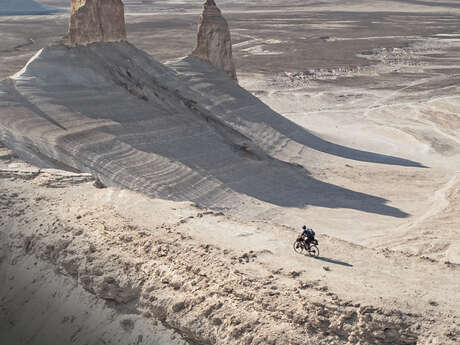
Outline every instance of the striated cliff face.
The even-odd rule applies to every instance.
[[[71,44],[76,45],[83,45],[94,42],[114,42],[126,40],[126,32],[124,16],[124,6],[122,0],[71,0],[71,12],[69,29],[69,33]]]
[[[224,70],[232,79],[237,80],[235,67],[232,56],[232,49],[231,36],[228,24],[224,17],[222,15],[214,0],[207,0],[204,6],[204,10],[200,18],[198,29],[197,44],[191,55],[195,56],[208,61],[217,67]]]

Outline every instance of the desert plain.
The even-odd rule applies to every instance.
[[[23,344],[457,344],[460,338],[460,95],[460,5],[455,1],[396,0],[392,1],[274,1],[217,1],[231,29],[234,60],[240,85],[285,118],[303,128],[304,142],[286,140],[271,153],[279,160],[303,169],[299,193],[279,172],[270,176],[274,192],[250,187],[252,182],[232,181],[231,192],[217,203],[161,198],[143,194],[141,186],[133,191],[114,185],[99,189],[94,187],[94,174],[76,169],[64,171],[62,166],[40,166],[29,161],[4,140],[0,153],[0,311],[0,344]],[[193,51],[197,21],[202,9],[200,1],[125,1],[128,42],[193,81],[198,78],[177,61]],[[68,1],[48,0],[40,3],[56,10],[53,14],[0,15],[0,79],[16,74],[41,48],[64,41],[68,29]],[[296,254],[291,247],[303,223],[316,230],[321,255],[317,259]],[[293,187],[292,192],[277,191],[278,186]],[[1,112],[9,112],[8,103],[3,103]],[[212,153],[212,146],[199,148]],[[208,90],[217,100],[219,95]]]

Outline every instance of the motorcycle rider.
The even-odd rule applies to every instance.
[[[302,236],[309,249],[310,248],[310,244],[315,240],[315,233],[311,228],[307,228],[304,224],[302,228],[303,229]]]

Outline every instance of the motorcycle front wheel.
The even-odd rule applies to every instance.
[[[308,249],[308,254],[313,257],[318,257],[319,255],[319,250],[317,246],[315,245],[311,245],[309,251]]]

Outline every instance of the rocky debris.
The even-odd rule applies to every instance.
[[[417,338],[409,327],[417,319],[397,312],[385,312],[377,308],[350,306],[337,299],[321,303],[310,301],[304,295],[287,288],[274,277],[268,285],[236,269],[234,265],[227,264],[219,248],[213,248],[204,255],[205,250],[188,239],[181,239],[179,234],[170,233],[168,239],[160,238],[155,234],[134,228],[129,232],[134,241],[127,243],[116,241],[115,233],[125,232],[127,228],[106,226],[107,233],[98,234],[91,229],[78,236],[61,228],[61,221],[53,227],[51,232],[46,233],[41,230],[38,236],[30,237],[20,234],[16,235],[13,246],[56,265],[61,272],[75,278],[88,291],[103,299],[119,304],[124,304],[137,301],[137,312],[149,313],[196,343],[233,344],[305,344],[306,340],[316,344],[342,344],[361,341],[366,344],[416,344]],[[166,255],[158,255],[157,251],[143,252],[143,244],[148,242],[158,248],[167,249]],[[88,249],[91,243],[97,243],[94,253]],[[106,241],[110,246],[109,252],[103,245]],[[282,320],[280,328],[272,327]]]
[[[231,79],[237,80],[236,72],[232,54],[232,47],[231,36],[228,24],[224,17],[222,15],[214,0],[207,0],[204,5],[204,9],[199,21],[197,40],[197,44],[191,55],[196,56],[202,59],[210,62],[217,67],[223,69]]]
[[[316,344],[341,345],[350,343],[415,345],[423,333],[430,332],[433,321],[422,316],[369,306],[363,306],[342,300],[317,281],[307,282],[299,281],[296,288],[285,281],[299,279],[299,271],[286,272],[282,269],[264,270],[260,265],[257,277],[244,269],[247,260],[258,266],[256,254],[222,249],[214,245],[203,244],[186,235],[176,232],[173,225],[164,224],[155,228],[146,228],[133,225],[110,208],[98,209],[87,209],[84,217],[63,214],[60,209],[68,207],[47,199],[35,204],[30,197],[5,192],[1,195],[0,200],[9,200],[24,211],[19,215],[7,215],[18,225],[5,242],[14,256],[13,261],[31,255],[55,266],[58,271],[76,280],[80,286],[97,297],[124,308],[129,308],[130,313],[158,319],[165,325],[176,330],[192,343],[213,344]],[[443,344],[452,344],[458,333],[451,326],[443,339]],[[133,324],[127,317],[120,325],[123,330],[131,332]],[[50,217],[37,219],[35,211],[42,214],[44,209]],[[0,214],[13,209],[11,203]]]
[[[433,53],[437,47],[432,41],[425,44],[419,43],[401,47],[386,48],[386,47],[377,48],[357,54],[357,56],[378,63],[371,65],[348,65],[325,68],[310,69],[306,71],[294,72],[285,72],[285,76],[289,79],[290,83],[300,82],[307,83],[313,81],[333,80],[363,76],[374,76],[383,73],[399,72],[403,69],[417,68],[426,64],[422,61],[421,57],[427,54]],[[331,37],[325,36],[320,38],[327,41],[335,41]]]
[[[72,45],[85,45],[94,42],[116,42],[126,40],[126,31],[124,15],[124,6],[122,0],[71,0],[71,12],[69,30],[70,41]]]
[[[373,73],[375,68],[371,66],[339,66],[332,68],[325,68],[311,69],[307,71],[293,73],[285,72],[286,75],[290,80],[292,82],[296,80],[310,81],[331,80],[335,80],[340,78],[353,77],[366,74]]]
[[[94,181],[94,177],[90,174],[86,173],[78,173],[70,172],[54,169],[41,169],[39,175],[35,178],[33,182],[37,183],[38,185],[47,187],[52,188],[63,188],[71,186],[89,182]]]
[[[25,163],[13,163],[15,164],[10,164],[6,167],[0,166],[0,179],[21,180],[31,180],[36,184],[40,186],[52,188],[62,188],[89,182],[94,181],[93,175],[86,173],[77,173],[54,169],[41,169]]]
[[[411,47],[400,47],[388,48],[382,47],[384,48],[375,48],[369,51],[363,52],[357,56],[361,57],[366,58],[370,60],[377,60],[386,65],[397,66],[420,66],[424,64],[420,59],[420,54],[424,53],[422,50]]]
[[[20,167],[15,165],[12,165],[4,168],[0,168],[0,177],[1,179],[5,178],[10,179],[19,179],[28,180],[35,179],[40,173],[40,169],[35,167],[25,165]]]

